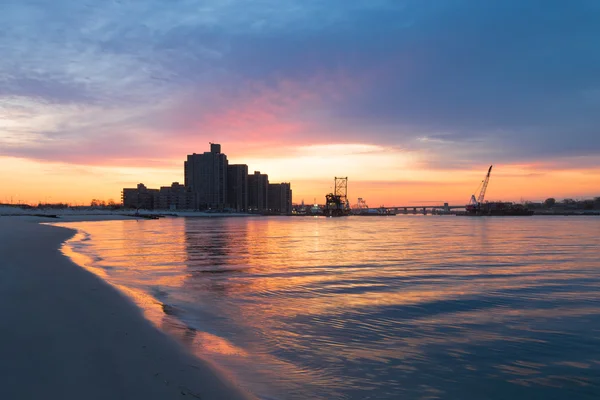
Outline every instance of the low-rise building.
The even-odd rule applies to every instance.
[[[135,188],[124,188],[122,192],[122,201],[124,208],[142,209],[153,210],[158,205],[159,189],[150,189],[141,183]]]
[[[156,208],[163,210],[188,210],[194,208],[194,193],[189,190],[183,185],[179,184],[178,182],[174,182],[171,186],[164,186],[160,188],[158,199],[158,204]]]
[[[268,183],[268,206],[269,212],[277,214],[284,214],[288,215],[292,213],[292,192],[290,183],[273,183],[275,184]]]

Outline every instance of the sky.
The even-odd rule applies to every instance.
[[[249,170],[267,173],[271,182],[292,182],[294,202],[322,202],[337,176],[348,177],[350,203],[362,196],[370,206],[446,201],[464,205],[477,188],[491,163],[494,167],[487,199],[511,201],[600,196],[600,2],[593,0],[558,1],[552,0],[167,0],[0,0],[0,202],[64,201],[84,205],[94,198],[119,200],[121,189],[142,182],[153,188],[183,181],[183,162],[188,154],[208,151],[210,142],[220,143],[230,162],[249,164]]]

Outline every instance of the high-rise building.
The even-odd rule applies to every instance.
[[[136,188],[124,188],[122,191],[122,201],[124,208],[129,208],[153,210],[158,206],[159,189],[148,189],[144,184],[140,183]]]
[[[211,143],[210,152],[188,155],[187,160],[184,164],[185,174],[185,187],[194,194],[194,209],[223,209],[227,207],[227,171],[228,161],[226,155],[221,153],[221,145]]]
[[[248,175],[248,206],[249,210],[254,211],[264,212],[268,210],[268,174],[262,174],[258,171],[255,171],[253,175]]]
[[[234,164],[228,165],[227,172],[227,191],[229,207],[234,210],[240,212],[248,210],[248,166],[244,164]]]
[[[269,183],[268,188],[268,208],[270,212],[278,214],[292,214],[292,198],[291,183],[277,183],[273,184]]]
[[[158,209],[167,210],[188,210],[194,208],[194,194],[190,191],[186,189],[184,185],[179,184],[178,182],[174,182],[171,186],[165,186],[160,188],[158,199]]]
[[[289,214],[287,215],[292,214],[293,207],[292,198],[292,194],[291,183],[287,182],[289,183],[282,183],[282,187],[284,192],[282,203],[282,213]]]

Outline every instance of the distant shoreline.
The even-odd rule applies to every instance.
[[[0,217],[23,217],[40,218],[48,222],[52,220],[69,221],[82,221],[124,219],[154,219],[164,217],[209,218],[233,218],[256,217],[323,217],[323,214],[294,214],[290,215],[278,214],[237,213],[219,212],[191,211],[179,211],[139,210],[138,212],[129,210],[92,210],[50,209],[34,210],[15,207],[0,207]],[[600,210],[534,210],[533,217],[538,216],[600,216]],[[376,216],[383,217],[424,215],[422,211],[417,210],[416,212],[399,212],[393,215],[367,215],[371,217]],[[438,214],[428,211],[427,216],[455,216],[455,212]],[[350,214],[354,217],[363,217],[363,215]]]

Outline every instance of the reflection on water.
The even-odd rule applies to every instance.
[[[148,319],[186,344],[190,349],[224,367],[260,397],[280,399],[527,399],[600,398],[600,240],[600,220],[593,218],[471,218],[417,216],[376,218],[225,218],[69,223],[81,232],[63,248],[69,256],[121,289],[142,307]]]

